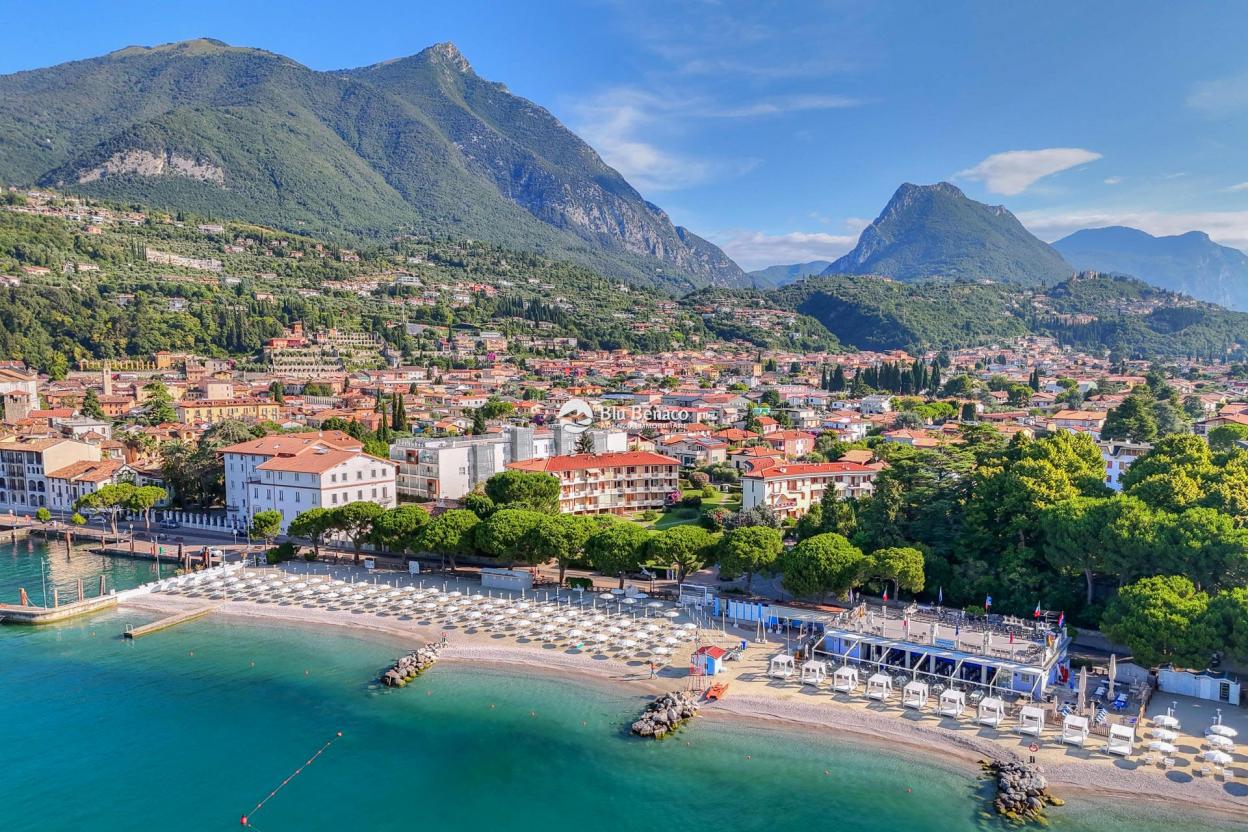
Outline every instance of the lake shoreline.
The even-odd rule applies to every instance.
[[[898,710],[845,701],[824,691],[816,694],[745,678],[733,681],[726,699],[703,705],[700,719],[744,722],[785,733],[803,730],[876,748],[922,755],[937,765],[979,777],[982,761],[1027,760],[1031,755],[1021,739],[971,725]],[[585,652],[523,644],[510,637],[467,632],[451,627],[355,612],[227,600],[213,615],[265,625],[343,629],[396,646],[396,655],[411,649],[415,642],[436,641],[446,632],[449,643],[438,663],[567,680],[638,700],[684,687],[686,670],[669,668],[652,680],[644,662],[627,663]],[[1036,756],[1056,796],[1124,803],[1145,801],[1175,811],[1197,809],[1200,813],[1248,822],[1248,801],[1231,794],[1211,778],[1175,782],[1158,769],[1147,769],[1138,761],[1108,760],[1080,750],[1063,748],[1048,740]],[[124,598],[121,609],[168,615],[194,604],[191,599],[145,593]]]

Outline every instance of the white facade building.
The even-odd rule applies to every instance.
[[[319,434],[307,433],[268,436],[222,449],[226,486],[227,515],[239,528],[247,526],[257,512],[276,510],[282,515],[282,531],[300,513],[314,507],[332,509],[354,502],[374,502],[386,508],[397,506],[397,463],[364,453],[360,442],[341,432],[333,431]]]
[[[841,498],[867,496],[873,492],[873,482],[880,469],[878,464],[866,465],[848,462],[828,462],[776,465],[746,474],[741,478],[742,490],[742,509],[747,510],[760,505],[765,506],[781,517],[800,517],[821,501],[827,489],[834,489]]]
[[[1153,447],[1148,443],[1138,443],[1123,441],[1112,441],[1106,440],[1098,443],[1102,458],[1106,466],[1106,485],[1115,491],[1121,491],[1121,478],[1131,466],[1135,460],[1147,453]]]

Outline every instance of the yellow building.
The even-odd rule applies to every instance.
[[[214,424],[227,420],[257,421],[277,421],[281,414],[281,407],[273,402],[255,399],[218,399],[188,400],[184,399],[177,404],[176,409],[178,421],[187,424]]]

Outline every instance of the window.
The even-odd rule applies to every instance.
[[[376,500],[377,496],[377,490],[375,487],[371,489],[371,499]]]

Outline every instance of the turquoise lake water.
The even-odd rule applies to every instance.
[[[643,701],[565,680],[522,677],[445,663],[401,691],[377,691],[368,682],[398,653],[398,645],[351,633],[300,630],[208,618],[131,643],[118,637],[125,624],[144,620],[132,614],[112,613],[49,628],[0,627],[0,746],[7,760],[0,776],[0,830],[227,830],[331,739],[326,751],[251,817],[255,829],[273,830],[654,830],[698,826],[718,830],[828,829],[843,832],[958,832],[1006,828],[981,818],[983,787],[974,777],[928,760],[890,754],[834,737],[701,720],[669,742],[637,741],[623,733]],[[1147,832],[1192,828],[1191,823],[1122,805],[1077,801],[1054,812],[1053,829],[1069,832]],[[0,546],[0,597],[10,601],[16,584],[40,573],[41,548]],[[121,586],[151,578],[151,564],[122,561],[104,566]]]

